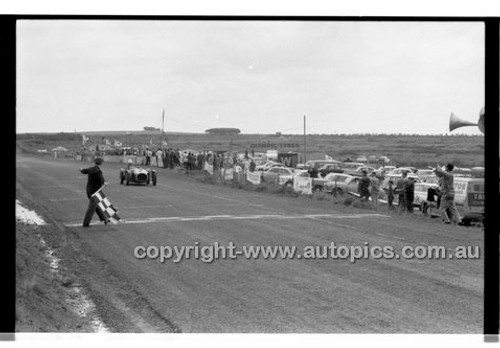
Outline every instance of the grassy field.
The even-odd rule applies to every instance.
[[[438,163],[453,162],[456,166],[465,167],[484,166],[484,135],[415,135],[393,134],[378,135],[370,134],[337,135],[317,134],[308,134],[306,138],[306,159],[322,159],[327,154],[335,159],[342,160],[350,159],[354,160],[359,156],[386,156],[392,159],[391,163],[400,166],[406,166],[424,167]],[[233,136],[218,136],[199,133],[166,133],[168,147],[197,150],[229,150],[242,152],[247,150],[251,153],[252,148],[257,152],[261,152],[267,149],[276,149],[286,152],[290,151],[297,152],[302,155],[304,151],[304,136],[297,134],[241,134]],[[43,133],[39,134],[17,134],[17,147],[24,152],[35,153],[39,149],[48,149],[47,156],[53,155],[51,149],[61,145],[73,152],[81,146],[81,136],[74,133]],[[155,147],[159,146],[161,139],[161,133],[144,131],[123,132],[113,131],[86,133],[89,138],[88,144],[102,144],[104,138],[111,141],[118,140],[128,146],[148,145],[152,142]]]

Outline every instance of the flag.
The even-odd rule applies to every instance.
[[[101,189],[93,194],[91,197],[97,205],[97,209],[99,209],[105,217],[105,218],[109,219],[112,223],[116,224],[120,218],[117,213],[117,211],[108,199],[104,193]]]

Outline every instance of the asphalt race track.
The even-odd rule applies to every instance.
[[[393,246],[398,250],[404,246],[437,245],[452,249],[459,245],[483,247],[483,231],[479,228],[443,226],[435,219],[431,221],[419,216],[394,216],[383,210],[376,212],[323,202],[241,190],[229,187],[206,184],[163,169],[158,170],[158,186],[127,186],[118,184],[118,164],[104,163],[102,170],[109,184],[104,191],[119,211],[122,223],[104,226],[95,215],[91,229],[83,229],[81,225],[87,202],[85,192],[86,176],[79,173],[78,168],[89,163],[17,156],[17,185],[35,200],[38,213],[50,217],[62,227],[56,232],[64,235],[77,252],[66,255],[62,262],[77,268],[84,284],[89,288],[105,322],[116,331],[179,332],[416,333],[482,333],[483,299],[483,259],[464,260],[452,259],[361,259],[354,262],[337,259],[247,259],[241,257],[207,263],[194,258],[175,263],[170,259],[162,263],[157,259],[137,259],[134,255],[135,246],[161,246],[228,245],[231,241],[237,246],[296,246],[300,251],[306,246],[328,246],[332,243],[348,246]]]

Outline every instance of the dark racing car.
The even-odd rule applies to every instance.
[[[142,184],[149,185],[150,183],[155,186],[157,182],[157,176],[155,170],[140,168],[142,167],[136,167],[132,166],[128,168],[120,168],[120,184],[126,183],[127,186],[131,183]]]

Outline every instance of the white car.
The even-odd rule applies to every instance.
[[[320,178],[314,178],[312,179],[312,183],[313,189],[318,190],[324,190],[327,192],[331,192],[331,189],[327,190],[324,189],[325,184],[337,181],[344,181],[344,178],[350,177],[352,176],[347,174],[341,173],[330,173],[325,176],[326,177]]]
[[[274,182],[280,185],[291,183],[293,183],[293,176],[295,175],[293,169],[285,167],[279,167],[275,166],[263,172],[262,177],[264,182]]]
[[[399,167],[387,173],[387,175],[402,175],[400,174],[404,172],[409,173],[413,173],[413,169],[412,168],[404,167]]]
[[[263,165],[259,165],[254,168],[258,171],[266,171],[274,167],[286,167],[285,165],[277,162],[272,161],[268,161]]]
[[[338,173],[332,173],[331,180],[327,181],[323,186],[323,191],[331,193],[335,192],[340,194],[350,192],[357,193],[358,187],[358,182],[359,178],[351,175]]]
[[[416,173],[415,174],[423,181],[430,177],[434,177],[436,176],[433,170],[431,169],[417,169]]]
[[[414,199],[413,204],[418,207],[422,212],[423,210],[427,200],[428,189],[432,187],[434,188],[438,188],[438,184],[432,183],[415,183],[414,186]]]
[[[398,168],[395,166],[382,166],[378,168],[377,171],[389,172]]]

